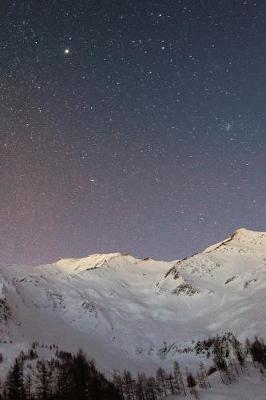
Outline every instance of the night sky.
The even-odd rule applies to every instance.
[[[257,230],[266,230],[266,2],[262,0],[137,0],[133,1],[119,0],[5,0],[0,5],[0,164],[0,259],[2,263],[45,263],[64,257],[84,256],[96,252],[127,251],[138,257],[151,256],[155,258],[174,259],[189,255],[227,237],[239,226]]]

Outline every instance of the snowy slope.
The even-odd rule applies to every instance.
[[[118,253],[93,255],[85,258],[61,260],[53,264],[38,266],[0,266],[0,318],[2,300],[6,311],[6,318],[0,319],[1,337],[1,350],[4,354],[10,354],[36,340],[42,343],[51,344],[55,343],[65,350],[76,350],[81,347],[95,358],[100,368],[109,369],[153,370],[160,365],[170,366],[175,358],[186,364],[194,363],[195,353],[181,353],[184,347],[193,347],[193,341],[228,331],[233,331],[241,340],[255,335],[266,336],[265,302],[266,298],[266,233],[255,232],[239,229],[227,240],[185,260],[169,262],[157,261],[150,259],[141,260],[128,255]]]

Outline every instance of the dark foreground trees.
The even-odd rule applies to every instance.
[[[223,336],[217,336],[196,344],[194,349],[198,353],[205,354],[208,360],[208,369],[202,362],[196,370],[183,372],[178,363],[174,362],[172,370],[166,371],[160,367],[154,377],[142,373],[135,377],[128,371],[115,376],[113,381],[109,381],[96,368],[93,360],[88,360],[85,354],[81,351],[74,355],[68,352],[56,351],[56,357],[49,360],[39,360],[36,350],[21,354],[16,358],[7,375],[5,382],[0,383],[0,400],[161,400],[170,395],[182,396],[198,398],[201,390],[211,388],[209,376],[216,372],[220,374],[221,381],[228,385],[235,381],[239,375],[245,373],[252,361],[255,368],[261,373],[265,374],[266,364],[266,346],[262,340],[256,337],[254,341],[247,340],[245,345],[241,343],[231,333]]]
[[[96,368],[93,360],[88,360],[83,352],[80,351],[75,355],[63,352],[58,352],[57,357],[50,360],[37,360],[34,365],[30,364],[31,376],[28,370],[25,374],[25,362],[22,358],[17,358],[14,363],[9,372],[1,394],[3,400],[100,400],[121,400],[122,398],[114,384],[106,379]]]

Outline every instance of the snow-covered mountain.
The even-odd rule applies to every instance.
[[[80,259],[65,259],[49,265],[33,266],[0,266],[0,352],[11,359],[18,351],[34,341],[46,344],[56,344],[62,349],[74,351],[81,347],[91,356],[95,358],[99,367],[105,369],[153,370],[160,365],[171,365],[173,360],[177,359],[189,364],[194,360],[195,354],[183,350],[193,348],[193,341],[229,331],[233,332],[240,340],[257,335],[266,337],[265,305],[266,301],[266,233],[239,229],[230,238],[219,244],[210,247],[201,253],[180,261],[166,262],[149,259],[137,259],[128,254],[96,254]]]

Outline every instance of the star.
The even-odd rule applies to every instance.
[[[66,55],[70,53],[70,49],[69,48],[65,48],[64,51],[65,56]]]

